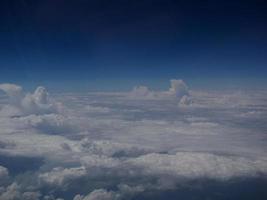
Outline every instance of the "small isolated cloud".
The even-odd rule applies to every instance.
[[[188,95],[189,95],[188,88],[184,81],[183,80],[179,80],[173,79],[171,81],[170,79],[171,88],[170,86],[169,92],[174,95],[178,98],[181,99],[183,96]]]
[[[178,101],[178,105],[181,106],[187,106],[192,104],[193,102],[192,97],[190,96],[188,87],[183,80],[179,79],[180,80],[175,79],[171,79],[173,80],[170,80],[171,87],[170,87],[169,91],[168,91],[171,95],[176,97]]]

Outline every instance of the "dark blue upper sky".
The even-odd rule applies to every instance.
[[[244,86],[267,86],[265,79],[267,73],[267,3],[263,0],[253,0],[249,1],[237,0],[124,0],[0,0],[0,82],[9,82],[33,84],[49,84],[58,87],[67,87],[65,83],[70,83],[68,87],[77,87],[105,89],[127,89],[136,84],[147,84],[153,87],[166,87],[168,78],[182,78],[194,87],[211,85],[235,87]]]

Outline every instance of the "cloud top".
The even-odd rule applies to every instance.
[[[132,91],[128,95],[130,98],[137,99],[155,100],[166,99],[176,98],[177,101],[179,106],[186,106],[190,105],[194,102],[193,101],[189,93],[189,91],[188,87],[184,81],[180,79],[171,79],[170,82],[170,86],[169,90],[163,91],[152,91],[146,86],[138,86],[134,87]]]
[[[22,87],[17,85],[8,83],[3,83],[5,84],[0,84],[0,90],[2,90],[6,93],[7,93],[8,96],[16,96],[22,92]]]
[[[175,79],[171,79],[173,80],[170,80],[171,88],[170,86],[169,92],[174,95],[179,99],[180,99],[184,96],[189,94],[188,88],[184,81],[180,79],[179,80]]]
[[[217,195],[210,188],[210,182],[228,185],[236,181],[241,185],[248,180],[258,180],[267,175],[266,147],[265,133],[266,127],[265,119],[267,115],[266,104],[267,93],[236,93],[232,95],[224,91],[220,93],[209,91],[205,92],[190,90],[183,80],[170,80],[171,88],[164,91],[153,91],[144,86],[136,87],[131,93],[62,93],[56,95],[52,98],[44,87],[37,87],[35,91],[28,93],[23,91],[22,87],[11,84],[1,84],[0,89],[8,95],[10,102],[6,105],[6,96],[0,99],[1,114],[5,111],[14,115],[0,115],[0,200],[63,200],[93,200],[156,199],[166,199],[162,194],[171,192],[179,193],[183,190],[180,186],[187,186],[194,195],[197,189],[208,187],[208,191]],[[57,102],[62,102],[65,110],[59,110],[60,106]],[[234,101],[239,103],[235,106],[228,107]],[[177,104],[190,107],[180,108]],[[146,196],[153,193],[153,197]]]
[[[6,84],[0,84],[0,90],[4,91],[9,97],[10,98],[9,105],[3,108],[2,114],[3,112],[7,115],[22,115],[39,114],[43,114],[56,113],[58,110],[58,105],[49,98],[49,94],[45,88],[40,86],[40,87],[35,88],[37,89],[32,93],[28,93],[24,94],[23,91],[22,87],[14,84],[4,83]]]

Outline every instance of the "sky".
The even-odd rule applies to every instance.
[[[0,200],[175,200],[180,199],[211,200],[236,200],[267,199],[267,123],[267,55],[267,3],[263,0],[234,0],[67,0],[0,0]]]
[[[0,79],[4,82],[10,82],[22,84],[26,86],[38,85],[45,85],[53,89],[80,90],[128,90],[135,85],[144,84],[154,88],[162,89],[167,87],[168,80],[172,78],[181,78],[188,81],[189,86],[204,88],[214,87],[219,88],[252,88],[266,88],[267,60],[267,25],[266,2],[262,0],[241,1],[237,0],[228,1],[169,0],[77,0],[73,1],[59,0],[1,0],[0,5]]]

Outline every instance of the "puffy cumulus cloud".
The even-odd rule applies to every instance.
[[[88,181],[92,180],[104,182],[109,186],[117,187],[116,194],[120,197],[126,197],[129,199],[136,194],[151,190],[156,190],[177,189],[177,184],[192,180],[211,179],[217,181],[225,181],[241,177],[257,177],[267,174],[267,164],[264,159],[240,157],[241,156],[217,155],[210,153],[188,152],[178,152],[174,154],[158,153],[150,153],[133,158],[125,158],[123,159],[110,157],[102,155],[95,155],[85,156],[81,158],[81,163],[86,168],[85,172],[83,167],[82,177],[74,170],[70,170],[76,179],[87,177]],[[57,175],[51,174],[52,179],[59,180],[66,180],[59,183],[61,186],[75,179],[72,179],[57,178]],[[60,175],[64,176],[62,172],[66,170],[68,171],[71,169],[61,169]],[[123,181],[130,183],[132,186],[123,183]],[[76,198],[83,198],[85,197],[77,195]],[[118,182],[122,184],[116,186]],[[67,177],[70,173],[66,173]],[[91,186],[94,184],[92,181]]]
[[[20,95],[22,91],[22,87],[17,85],[8,83],[3,83],[5,84],[0,84],[0,90],[3,90],[7,95],[11,97],[18,96]]]
[[[83,152],[84,152],[97,155],[103,155],[111,157],[138,157],[136,156],[142,155],[149,151],[148,149],[144,148],[139,148],[133,145],[126,144],[105,140],[101,140],[93,141],[87,138],[84,138],[79,144],[79,149]]]
[[[20,199],[21,195],[20,190],[19,192],[20,188],[17,183],[13,183],[13,184],[9,186],[4,190],[0,196],[0,199],[5,200],[16,200]]]
[[[187,106],[192,104],[193,102],[192,97],[190,96],[188,87],[183,80],[177,79],[173,79],[169,81],[171,86],[168,91],[157,91],[159,92],[149,90],[148,87],[144,86],[140,86],[134,87],[132,91],[129,93],[128,97],[135,99],[144,99],[149,100],[154,99],[152,100],[158,99],[156,100],[164,99],[168,99],[174,97],[177,99],[179,107],[180,106]]]
[[[91,193],[85,196],[77,195],[75,196],[73,200],[118,200],[120,199],[120,195],[115,193],[115,192],[104,190],[106,189],[98,189],[91,192]]]
[[[22,99],[21,103],[21,107],[23,111],[23,113],[28,114],[44,114],[57,112],[57,107],[49,98],[49,96],[47,90],[43,87],[37,87],[37,88],[33,94],[26,94],[26,96]]]
[[[169,90],[170,91],[168,91],[171,95],[176,97],[178,101],[178,106],[188,106],[192,104],[193,102],[193,100],[190,94],[189,95],[189,91],[188,87],[183,80],[179,80],[174,79],[170,80],[170,82],[171,86]]]
[[[192,98],[190,96],[186,95],[182,96],[182,98],[180,100],[178,105],[181,106],[187,106],[192,104],[193,102]]]
[[[235,178],[245,177],[249,178],[258,177],[262,175],[267,175],[267,163],[264,159],[258,158],[249,158],[237,156],[221,155],[217,155],[210,153],[188,152],[178,152],[174,154],[154,153],[150,153],[133,158],[119,159],[106,156],[98,156],[96,155],[86,156],[82,158],[81,163],[86,167],[88,172],[94,171],[93,175],[87,174],[93,177],[103,176],[110,180],[112,179],[117,180],[119,177],[123,180],[127,180],[131,183],[139,184],[135,181],[130,181],[134,177],[138,177],[144,186],[132,188],[120,187],[120,195],[124,189],[126,196],[130,196],[132,189],[132,194],[151,189],[175,189],[177,184],[180,182],[194,180],[209,179],[217,181],[224,181],[231,180]],[[157,182],[154,181],[156,177]]]
[[[7,94],[9,98],[10,105],[7,105],[3,107],[0,113],[0,114],[5,115],[15,115],[19,113],[20,113],[20,111],[19,106],[21,101],[23,97],[22,87],[14,84],[4,83],[5,84],[0,84],[0,90],[1,90]]]
[[[38,191],[24,191],[24,189],[19,185],[15,182],[5,188],[0,195],[0,199],[3,200],[39,200],[41,195]]]
[[[38,192],[25,192],[23,193],[22,194],[22,195],[20,199],[25,200],[38,200],[40,198],[41,194]]]
[[[73,122],[76,118],[69,115],[64,115],[63,108],[62,104],[50,98],[49,94],[44,87],[39,87],[32,93],[28,93],[24,94],[22,88],[19,86],[11,84],[2,84],[0,88],[10,96],[10,100],[8,105],[5,105],[1,108],[0,113],[1,120],[0,123],[2,129],[2,133],[5,133],[4,127],[8,127],[8,132],[14,132],[22,130],[27,130],[31,133],[35,128],[35,132],[40,132],[48,134],[64,134],[73,133],[79,131],[81,126],[77,123]]]
[[[40,174],[39,177],[40,181],[44,184],[46,184],[54,186],[58,186],[62,187],[74,180],[81,177],[85,176],[87,172],[86,173],[86,169],[83,167],[68,168],[56,167],[58,168],[53,168],[53,170],[52,171]]]
[[[256,97],[254,92],[250,95],[235,98],[246,98],[240,107],[229,107],[227,103],[222,103],[218,101],[224,94],[188,91],[188,87],[181,80],[171,81],[171,89],[164,91],[151,91],[146,88],[136,89],[134,96],[139,98],[130,98],[126,93],[55,94],[52,98],[63,103],[66,107],[63,112],[58,112],[58,106],[49,96],[43,87],[38,89],[33,93],[25,95],[22,90],[13,86],[2,86],[2,90],[9,91],[8,95],[13,98],[6,110],[22,114],[11,117],[0,115],[0,161],[3,166],[0,170],[0,180],[7,176],[8,180],[0,188],[0,199],[30,199],[55,200],[63,196],[65,200],[80,199],[138,199],[154,199],[145,195],[152,193],[158,194],[172,190],[179,192],[180,186],[194,184],[200,180],[212,179],[212,182],[228,184],[237,178],[241,177],[241,183],[245,179],[258,179],[258,175],[266,175],[267,167],[265,156],[266,152],[265,128],[267,93]],[[181,106],[192,104],[192,97],[194,101],[190,109],[177,109],[177,103]],[[6,101],[6,97],[0,96],[0,108]],[[239,117],[243,113],[250,113],[252,117]],[[13,168],[25,168],[15,173]],[[251,111],[257,112],[257,120],[255,121],[254,115]],[[14,154],[16,159],[7,159]],[[233,98],[227,98],[228,104]]]
[[[120,167],[122,163],[120,159],[116,158],[109,157],[104,155],[90,155],[86,156],[81,157],[81,161],[82,165],[86,167],[86,169],[91,170],[95,170],[95,174],[98,171],[103,174],[107,172],[108,173],[112,172],[110,171],[104,171],[101,169],[108,169],[112,170],[115,169],[115,171]]]
[[[52,101],[49,97],[49,95],[47,91],[44,87],[37,87],[35,91],[31,93],[24,94],[21,86],[19,86],[12,84],[0,84],[0,90],[2,90],[8,95],[10,99],[10,103],[9,105],[4,107],[1,113],[5,115],[22,115],[37,114],[41,114],[56,113],[60,107],[61,106],[57,103]]]
[[[185,83],[183,80],[179,80],[174,79],[170,80],[171,88],[170,86],[169,92],[174,95],[178,98],[180,99],[184,96],[189,94],[187,85]]]
[[[267,174],[267,162],[263,159],[250,159],[243,157],[227,156],[217,155],[209,153],[187,152],[179,152],[173,155],[153,153],[142,156],[129,160],[130,163],[142,170],[143,174],[148,175],[154,175],[159,177],[163,177],[167,175],[171,177],[194,179],[205,178],[216,179],[221,180],[225,180],[236,177],[243,177],[256,176],[260,174]]]
[[[114,191],[108,191],[105,189],[98,189],[93,191],[87,195],[86,196],[82,195],[76,195],[73,200],[116,200],[127,199],[131,199],[137,194],[144,192],[144,187],[139,185],[137,186],[130,186],[126,184],[121,184],[117,186],[118,190]]]
[[[53,114],[35,115],[30,115],[26,117],[23,118],[26,124],[44,133],[51,134],[63,134],[74,133],[77,131],[79,131],[79,126],[78,128],[77,124],[73,123],[72,118],[58,114],[55,114],[51,113]]]

